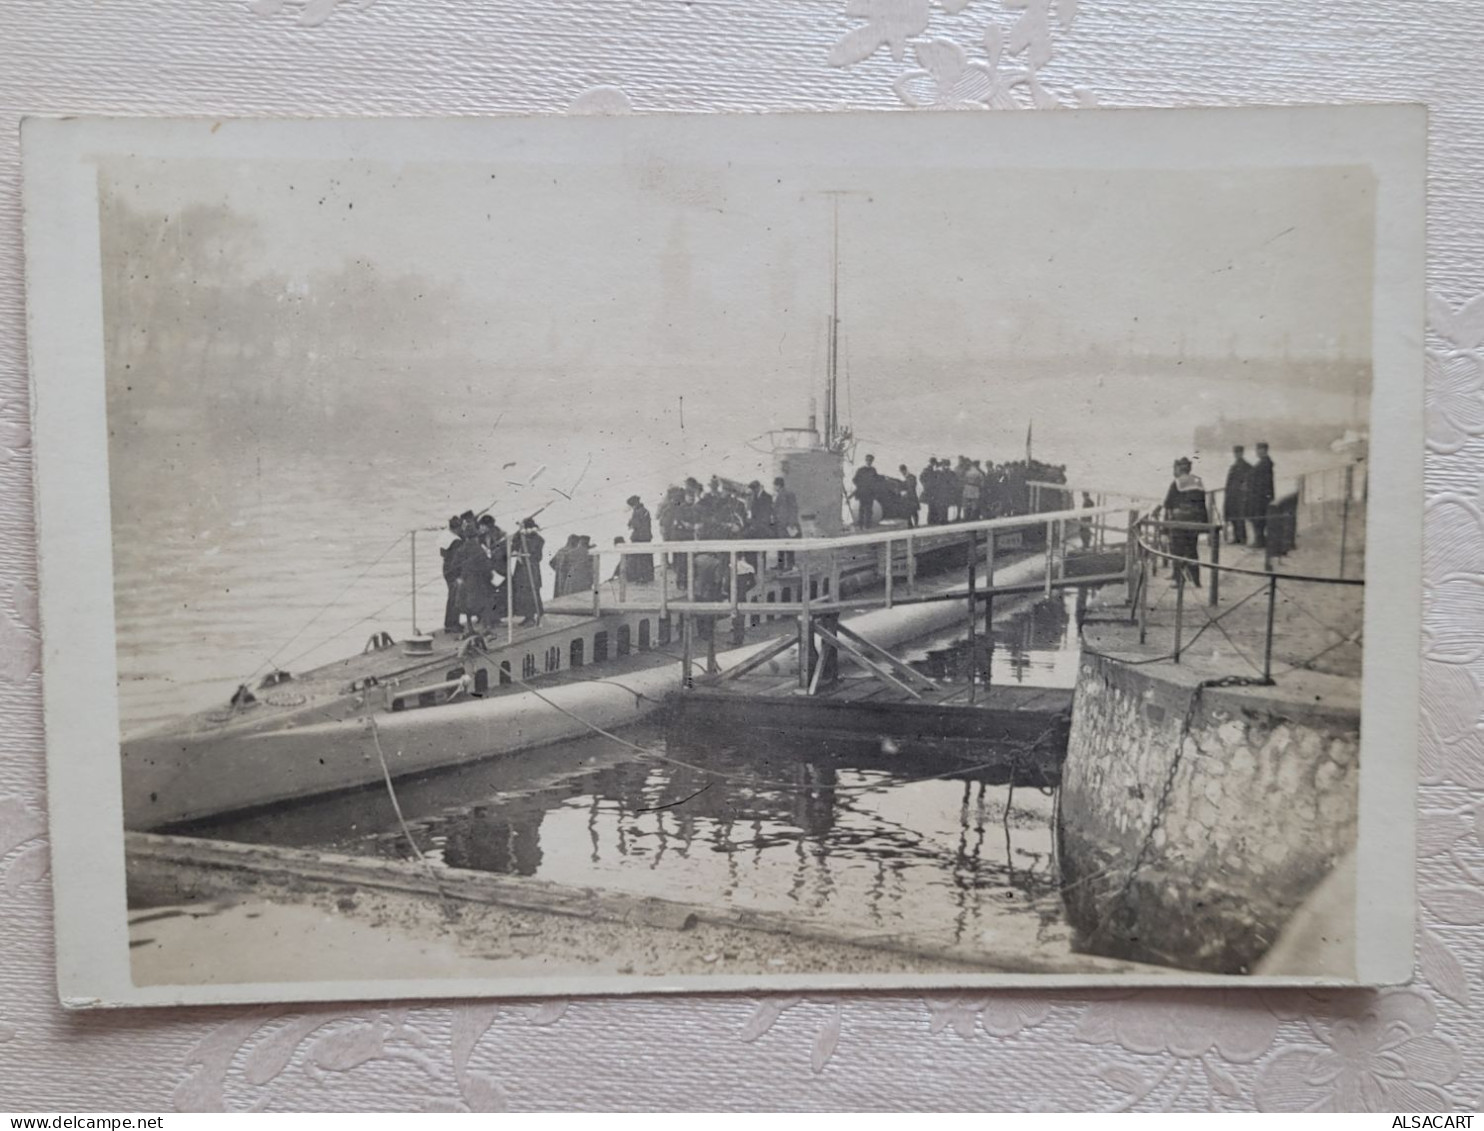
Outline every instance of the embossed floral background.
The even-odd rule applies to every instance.
[[[1477,1107],[1484,1081],[1484,1029],[1470,1008],[1484,993],[1484,694],[1484,224],[1484,153],[1477,45],[1484,40],[1484,5],[1423,0],[1243,0],[769,0],[556,0],[467,4],[435,0],[220,0],[174,5],[160,0],[9,0],[0,50],[0,764],[0,1107],[473,1110],[570,1107],[1435,1109]],[[23,112],[182,114],[433,114],[874,108],[1049,113],[1061,106],[1423,100],[1432,106],[1425,643],[1419,981],[1381,994],[1159,993],[640,999],[63,1014],[53,991],[28,430],[16,121]]]

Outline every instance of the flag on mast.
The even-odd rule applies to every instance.
[[[1032,440],[1033,418],[1028,423],[1026,442],[1026,460],[1027,464],[1032,463]]]

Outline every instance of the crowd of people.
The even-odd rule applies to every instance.
[[[443,574],[448,590],[443,627],[448,633],[471,635],[491,630],[504,620],[508,611],[521,618],[520,625],[534,625],[542,613],[542,561],[545,543],[534,518],[525,518],[509,536],[489,514],[477,517],[471,510],[450,518],[439,542]]]
[[[1037,461],[1008,461],[1000,464],[959,455],[956,464],[946,458],[932,457],[916,476],[903,464],[898,467],[899,477],[888,477],[876,470],[874,456],[868,453],[852,477],[855,523],[857,529],[869,529],[881,520],[905,519],[909,526],[919,526],[922,507],[926,504],[926,525],[941,525],[956,521],[973,521],[1025,513],[1029,510],[1029,481],[1065,482],[1065,467],[1044,464]]]
[[[537,623],[544,611],[542,601],[544,541],[534,518],[526,518],[509,538],[492,517],[467,511],[451,518],[439,545],[448,592],[444,621],[445,632],[470,635],[491,630],[513,612],[522,627]],[[881,475],[874,467],[874,456],[868,454],[853,477],[856,523],[861,530],[874,526],[879,518],[918,526],[924,504],[929,526],[1027,512],[1029,480],[1065,481],[1065,468],[1020,460],[999,465],[960,456],[956,467],[947,459],[931,458],[918,476],[901,464],[898,478]],[[738,539],[785,540],[803,536],[798,499],[782,477],[773,478],[771,493],[758,479],[745,484],[714,475],[705,486],[695,477],[667,489],[654,517],[637,494],[628,498],[628,536],[614,539],[617,546],[653,542],[656,519],[663,543]],[[594,545],[591,536],[573,533],[550,557],[554,598],[591,591],[596,583]],[[674,569],[676,593],[686,592],[694,575],[697,600],[722,600],[730,574],[730,562],[719,554],[675,554],[661,565]],[[640,583],[653,582],[656,568],[653,554],[623,553],[612,579]],[[741,595],[751,588],[762,565],[759,552],[740,555],[737,583]],[[784,571],[793,567],[794,554],[780,547],[776,566]]]

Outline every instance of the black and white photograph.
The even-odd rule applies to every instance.
[[[28,121],[24,140],[43,639],[61,989],[69,1005],[842,986],[1406,981],[1409,976],[1420,600],[1422,112],[1381,107],[937,116],[859,114],[530,118],[476,121]]]

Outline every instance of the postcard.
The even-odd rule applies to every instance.
[[[1424,110],[1392,105],[1055,113],[714,115],[407,120],[27,119],[22,144],[49,790],[60,996],[69,1007],[293,1000],[830,988],[1400,983],[1411,976],[1421,582]]]

